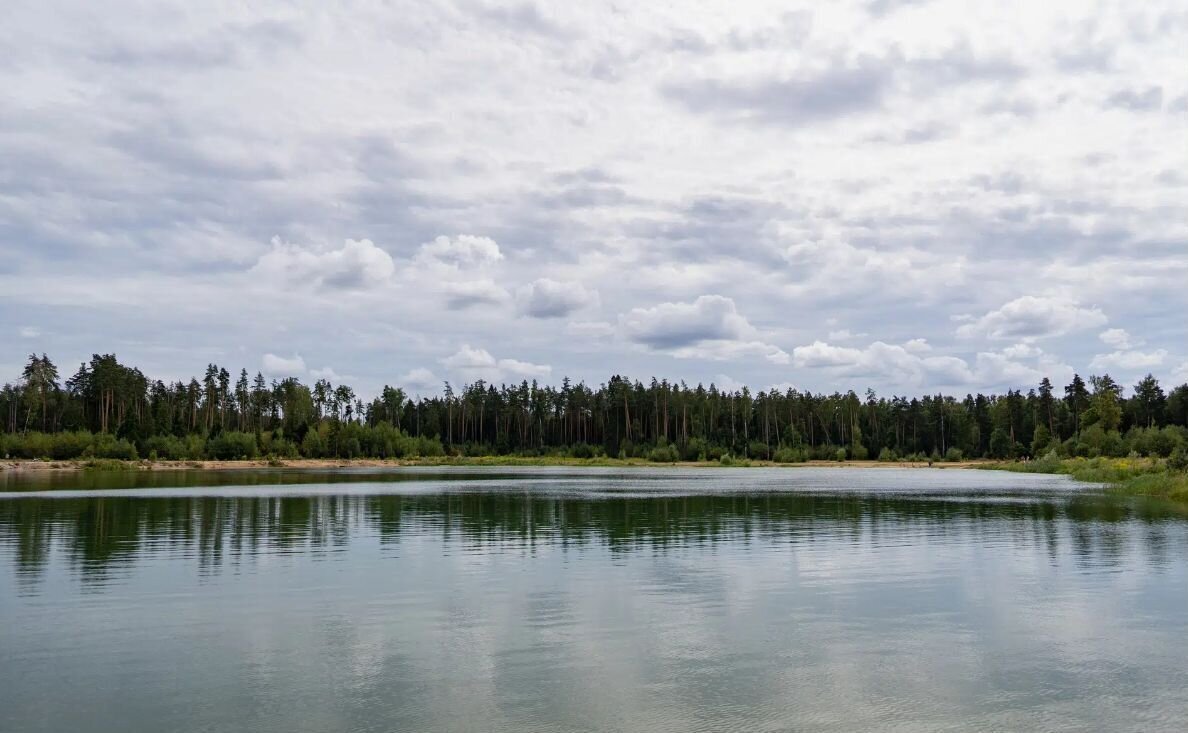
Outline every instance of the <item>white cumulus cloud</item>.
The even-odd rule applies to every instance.
[[[442,283],[442,289],[446,296],[447,306],[451,309],[461,309],[475,306],[498,305],[507,301],[510,297],[506,290],[489,278],[484,279]]]
[[[973,321],[957,328],[957,335],[962,338],[983,337],[994,339],[1012,339],[1028,342],[1042,338],[1058,336],[1101,326],[1107,322],[1105,314],[1097,308],[1084,307],[1069,299],[1053,297],[1024,296],[1011,301]]]
[[[518,294],[524,313],[535,318],[558,318],[567,316],[578,310],[598,303],[597,291],[588,289],[579,282],[563,282],[545,278],[540,278],[520,288]]]
[[[346,239],[342,247],[335,249],[318,249],[300,246],[273,237],[271,249],[260,257],[250,272],[255,275],[279,280],[293,285],[306,285],[335,290],[355,290],[386,284],[395,271],[395,263],[389,254],[368,239],[358,240]]]
[[[1127,350],[1137,345],[1132,340],[1130,335],[1126,330],[1119,328],[1112,328],[1104,331],[1099,334],[1099,339],[1108,346],[1118,350]]]
[[[978,352],[972,364],[959,356],[934,354],[919,349],[913,340],[901,345],[877,341],[862,349],[838,346],[819,341],[793,349],[792,363],[795,367],[810,369],[816,368],[827,369],[846,378],[862,378],[903,387],[932,384],[952,387],[991,388],[1004,385],[1018,386],[1036,383],[1045,375],[1059,378],[1072,373],[1068,367],[1050,359],[1039,349],[1022,350],[1017,345],[1000,352]],[[1031,358],[1033,363],[1022,361]]]
[[[431,392],[440,388],[442,381],[430,370],[423,367],[417,367],[400,376],[397,380],[397,385],[418,393]]]
[[[442,365],[468,379],[482,379],[493,382],[506,379],[535,378],[547,378],[551,373],[552,367],[509,358],[498,359],[485,349],[472,347],[464,343],[457,352],[440,360]]]
[[[288,357],[279,356],[272,353],[267,353],[262,356],[261,371],[271,376],[303,376],[307,370],[305,360],[299,355]]]
[[[417,258],[422,261],[457,267],[476,267],[502,261],[504,256],[497,243],[487,236],[459,235],[452,238],[442,235],[420,246]]]
[[[1166,360],[1168,352],[1162,349],[1147,352],[1135,350],[1127,350],[1123,349],[1108,353],[1095,355],[1090,364],[1091,369],[1116,369],[1128,371],[1147,369],[1161,366]]]
[[[703,295],[691,302],[666,302],[647,308],[635,308],[620,317],[620,327],[629,341],[682,358],[698,358],[714,360],[728,360],[746,357],[761,357],[773,364],[787,364],[790,360],[788,354],[778,347],[762,340],[758,331],[738,312],[733,299],[718,295]]]

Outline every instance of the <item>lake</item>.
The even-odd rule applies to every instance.
[[[1188,729],[1188,518],[1176,506],[1110,497],[1062,477],[965,470],[806,468],[781,469],[468,469],[0,474],[0,730],[7,731],[815,731],[1182,731]]]

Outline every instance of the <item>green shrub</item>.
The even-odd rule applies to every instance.
[[[880,450],[878,457],[879,462],[893,462],[897,458],[894,451],[888,447],[885,447]]]
[[[55,434],[50,440],[50,451],[49,456],[56,460],[65,460],[77,458],[83,455],[94,439],[90,431],[74,431]]]
[[[1169,455],[1167,463],[1170,470],[1181,472],[1188,471],[1188,451],[1182,443]]]
[[[868,451],[864,445],[860,443],[855,443],[850,450],[850,457],[854,460],[866,460],[868,457]]]
[[[83,468],[88,470],[109,471],[113,471],[136,470],[136,465],[122,460],[107,458],[94,458],[86,461],[82,464]]]
[[[681,451],[683,460],[691,461],[696,460],[704,461],[707,460],[716,460],[719,456],[710,457],[709,452],[709,446],[705,440],[699,437],[692,437],[686,441]]]
[[[191,457],[187,453],[187,445],[178,437],[171,435],[157,435],[144,440],[143,448],[150,453],[155,453],[159,459],[178,461]]]
[[[83,456],[90,458],[111,459],[128,461],[138,459],[137,447],[125,439],[118,439],[107,433],[99,433],[93,437],[91,445],[84,451]]]
[[[1055,473],[1060,472],[1062,464],[1061,458],[1055,450],[1051,450],[1043,456],[1031,462],[1029,465],[1030,470],[1042,473]]]
[[[844,462],[847,458],[847,452],[845,448],[838,448],[835,453],[835,460],[838,462]]]
[[[679,459],[679,455],[675,447],[671,445],[664,445],[651,449],[647,455],[647,460],[656,463],[676,463]]]
[[[311,429],[305,435],[301,445],[301,454],[308,458],[325,458],[329,453],[328,442],[323,432],[319,429]]]
[[[256,458],[258,452],[256,439],[253,434],[233,431],[224,431],[208,441],[206,445],[207,455],[211,458],[217,460],[231,460]]]
[[[782,447],[774,453],[773,460],[778,463],[803,463],[806,459],[804,452],[798,449],[789,447]]]
[[[52,449],[52,439],[50,435],[38,432],[27,432],[29,433],[13,434],[7,437],[5,450],[6,454],[14,458],[34,459],[39,458],[50,458]]]
[[[951,447],[945,452],[944,459],[947,462],[959,462],[963,460],[964,456],[963,451],[955,447]]]
[[[416,441],[416,450],[415,455],[426,457],[440,457],[445,455],[444,447],[440,440],[436,438],[431,438],[424,436],[420,436]]]
[[[834,460],[836,456],[837,447],[825,444],[814,446],[810,451],[812,459],[817,460]]]
[[[1175,426],[1167,426],[1157,431],[1151,430],[1150,451],[1147,455],[1169,458],[1175,451],[1184,447],[1184,439]]]
[[[274,438],[270,443],[268,452],[271,457],[278,458],[297,458],[300,454],[296,444],[284,438]]]

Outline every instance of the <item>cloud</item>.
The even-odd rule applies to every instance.
[[[863,377],[886,381],[916,385],[929,381],[950,385],[971,383],[975,378],[967,363],[957,357],[937,356],[922,356],[902,346],[877,341],[863,349],[835,346],[819,340],[809,345],[793,348],[792,364],[799,368],[829,368],[851,377]]]
[[[920,6],[926,4],[928,0],[869,0],[864,4],[869,13],[875,16],[882,16],[903,9]]]
[[[1019,359],[1037,357],[1044,353],[1039,348],[1027,343],[1020,343],[1007,347],[1002,350],[1002,354],[1011,359]]]
[[[267,353],[262,357],[261,370],[269,376],[302,376],[307,372],[305,360],[298,354],[291,357],[283,357],[271,353]]]
[[[36,325],[38,345],[60,364],[84,359],[103,344],[156,375],[189,375],[218,360],[233,368],[245,344],[349,372],[365,395],[420,364],[447,375],[437,360],[466,343],[553,367],[594,384],[615,372],[704,380],[721,371],[754,386],[791,379],[805,389],[832,391],[852,381],[834,367],[791,369],[793,346],[891,347],[892,371],[926,389],[939,383],[946,364],[918,365],[908,358],[956,357],[975,378],[1074,363],[1083,375],[1099,352],[1168,352],[1164,370],[1184,360],[1182,313],[1188,310],[1187,148],[1182,144],[1188,89],[1174,74],[1188,40],[1181,2],[1162,0],[1116,5],[1105,19],[1093,3],[1031,13],[1023,35],[1017,17],[949,0],[875,0],[816,4],[807,12],[754,12],[717,0],[692,6],[621,3],[613,14],[578,4],[468,2],[303,11],[304,0],[284,9],[245,4],[232,19],[204,7],[44,4],[13,14],[1,69],[0,159],[20,175],[0,175],[0,328],[19,344],[21,326]],[[729,299],[734,317],[704,307],[655,332],[647,330],[659,303],[692,305],[705,293]],[[1073,318],[998,313],[1025,294],[1073,305]],[[1097,333],[1124,323],[1131,339],[1126,348],[1098,341]],[[291,90],[319,77],[317,107]]]
[[[464,343],[456,353],[440,360],[444,366],[469,380],[483,379],[490,382],[496,382],[507,379],[524,379],[547,378],[551,373],[551,366],[541,365],[509,358],[497,359],[484,349],[471,347]]]
[[[1119,328],[1112,328],[1104,331],[1099,334],[1099,339],[1108,346],[1110,346],[1118,350],[1130,350],[1132,346],[1137,345],[1132,342],[1131,337],[1126,330]]]
[[[251,270],[251,274],[295,285],[302,285],[333,290],[358,290],[387,284],[396,269],[392,256],[369,240],[346,240],[340,249],[318,250],[284,242],[279,238],[273,238],[271,250],[261,256]]]
[[[506,290],[498,285],[492,279],[481,279],[471,281],[449,282],[443,283],[443,289],[446,295],[448,309],[457,310],[477,306],[486,306],[499,305],[509,300],[509,295]]]
[[[346,378],[338,374],[330,367],[328,366],[319,369],[308,369],[309,377],[315,380],[325,379],[332,382],[341,382]]]
[[[496,242],[487,236],[459,235],[452,238],[445,236],[438,236],[420,247],[417,260],[458,268],[478,267],[495,263],[503,260],[504,256]]]
[[[1161,86],[1151,86],[1144,89],[1122,89],[1115,92],[1107,98],[1106,103],[1108,107],[1124,109],[1135,111],[1148,111],[1161,109],[1163,100],[1163,91]]]
[[[719,361],[728,361],[760,358],[769,363],[779,365],[789,364],[791,360],[787,353],[774,345],[760,341],[706,340],[694,344],[672,349],[670,353],[676,358],[687,359],[701,359]]]
[[[738,313],[734,301],[730,298],[717,295],[704,295],[689,303],[666,302],[649,308],[636,308],[621,317],[621,324],[627,339],[659,350],[690,345],[709,340],[733,340],[745,337],[754,330],[742,315]]]
[[[396,379],[397,385],[418,393],[425,393],[437,390],[442,384],[441,380],[429,369],[422,367],[412,369]]]
[[[190,36],[163,38],[166,34],[159,34],[151,39],[120,41],[103,40],[88,56],[95,61],[117,68],[140,67],[165,67],[176,70],[193,72],[208,71],[213,67],[238,66],[259,58],[272,56],[279,52],[299,46],[304,37],[296,26],[273,20],[245,23],[230,23],[222,25],[212,32]]]
[[[831,68],[784,78],[743,80],[705,78],[674,81],[660,87],[663,95],[693,112],[722,115],[727,117],[790,125],[798,125],[833,119],[857,112],[875,109],[880,105],[891,79],[886,69],[873,63],[853,68]]]
[[[1024,296],[1011,301],[973,321],[957,328],[957,335],[962,338],[986,337],[992,339],[1016,339],[1027,342],[1042,338],[1059,336],[1104,325],[1108,319],[1098,308],[1086,308],[1069,299],[1053,297]]]
[[[793,349],[792,362],[795,367],[809,369],[827,369],[841,377],[871,379],[901,389],[908,385],[918,387],[929,384],[960,388],[989,388],[1035,384],[1045,375],[1060,378],[1073,371],[1036,348],[1017,345],[1000,352],[978,352],[972,365],[965,359],[950,355],[934,355],[919,347],[919,339],[900,345],[877,341],[862,349],[836,346],[820,341]],[[1024,363],[1024,359],[1033,359],[1033,364]]]
[[[670,81],[660,86],[661,95],[695,113],[710,114],[735,122],[751,121],[793,126],[836,120],[856,114],[881,110],[897,87],[909,88],[918,96],[930,95],[955,86],[983,82],[1005,82],[1018,80],[1026,71],[1006,56],[977,56],[964,39],[937,55],[908,57],[897,47],[886,48],[881,54],[866,54],[855,59],[827,58],[824,66],[782,75],[758,74],[747,77],[724,77],[700,76]],[[948,133],[950,125],[932,121],[894,135],[882,134],[881,142],[900,144],[934,140]]]
[[[545,15],[534,2],[520,2],[507,4],[478,4],[472,9],[478,16],[506,29],[516,32],[528,32],[542,37],[559,41],[571,38],[573,34]]]
[[[1107,370],[1114,369],[1130,371],[1153,368],[1160,366],[1165,362],[1168,352],[1163,349],[1147,352],[1121,349],[1110,353],[1096,355],[1090,362],[1090,368]]]
[[[728,360],[749,357],[761,357],[770,363],[785,364],[789,362],[789,356],[777,347],[759,340],[757,330],[737,311],[734,301],[730,298],[718,295],[704,295],[691,302],[665,302],[649,308],[635,308],[620,317],[620,327],[627,340],[655,350],[670,353],[678,358],[697,358],[715,360]]]
[[[522,304],[523,311],[528,315],[535,318],[558,318],[567,316],[577,310],[598,304],[598,291],[588,290],[579,282],[562,282],[546,278],[540,278],[521,288],[518,294]]]
[[[806,346],[798,346],[793,349],[793,364],[799,368],[828,367],[842,367],[853,366],[859,363],[864,357],[864,351],[855,348],[835,346],[823,341],[816,341]]]
[[[616,331],[615,327],[610,323],[598,321],[580,321],[567,323],[563,331],[568,335],[586,339],[608,339],[615,335]]]
[[[32,339],[41,336],[41,331],[37,327],[31,326],[23,326],[18,331],[20,338]]]
[[[916,299],[948,293],[955,286],[965,281],[968,263],[964,255],[922,251],[910,245],[902,247],[876,246],[860,246],[830,234],[802,239],[784,247],[780,254],[791,281],[785,288],[791,295],[827,298],[844,295],[870,298],[873,289],[884,295],[910,295]],[[797,232],[786,232],[784,238],[796,238]]]
[[[847,329],[839,329],[828,333],[827,337],[829,341],[845,341],[864,337],[868,334],[862,333],[853,333]]]
[[[747,385],[727,375],[719,373],[714,376],[712,383],[719,391],[730,394],[741,392]]]
[[[712,383],[719,391],[727,393],[738,393],[749,386],[743,382],[725,374],[718,373],[713,378]],[[794,383],[786,381],[770,385],[763,390],[767,392],[783,394],[791,390],[797,390],[798,388]]]

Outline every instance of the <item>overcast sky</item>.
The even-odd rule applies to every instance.
[[[18,2],[6,4],[0,49],[0,382],[18,378],[26,353],[46,351],[66,375],[93,352],[113,352],[155,378],[187,378],[211,363],[277,376],[345,380],[367,395],[388,381],[425,394],[448,380],[604,380],[612,373],[720,384],[910,393],[999,389],[1108,371],[1128,386],[1148,370],[1165,380],[1188,381],[1188,5],[1173,1],[984,3],[911,1],[654,3],[324,2]]]

